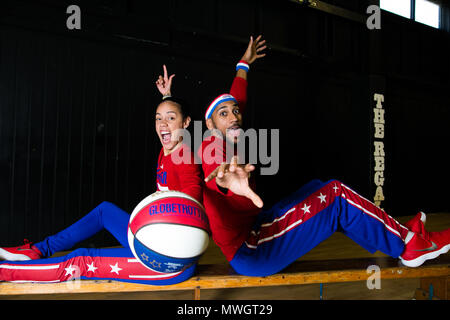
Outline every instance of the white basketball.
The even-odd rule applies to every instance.
[[[131,250],[136,258],[148,268],[157,272],[170,273],[181,271],[195,263],[208,247],[210,231],[207,217],[202,205],[192,197],[179,191],[158,191],[142,200],[135,208],[130,217],[128,228],[128,240]]]

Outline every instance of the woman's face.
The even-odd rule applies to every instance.
[[[155,128],[164,150],[165,154],[167,154],[174,150],[175,147],[182,141],[182,137],[180,134],[180,129],[184,129],[187,128],[190,122],[190,117],[183,118],[179,105],[171,101],[167,101],[161,103],[157,108],[156,112],[155,123]]]

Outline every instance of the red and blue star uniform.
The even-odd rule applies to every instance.
[[[341,231],[363,247],[372,252],[379,250],[393,257],[399,257],[405,249],[405,239],[409,230],[372,203],[355,192],[339,181],[331,180],[325,183],[315,179],[272,207],[262,210],[256,207],[251,200],[218,187],[214,178],[207,183],[204,189],[204,205],[210,224],[213,239],[235,270],[241,274],[255,276],[265,276],[278,272],[303,255],[337,231]],[[202,160],[202,169],[206,178],[221,163],[227,161],[226,140],[214,136],[204,140],[197,154]],[[242,86],[243,81],[235,79],[230,93],[238,102],[242,114],[245,110],[246,102],[246,85]]]
[[[25,282],[59,282],[77,278],[81,279],[102,280],[106,279],[157,285],[167,285],[185,281],[194,274],[196,268],[195,264],[183,271],[171,273],[161,273],[148,269],[133,256],[128,244],[127,232],[130,215],[112,203],[105,201],[75,223],[57,234],[48,237],[34,245],[40,252],[42,257],[49,257],[49,258],[24,261],[4,261],[0,263],[0,281]],[[158,160],[157,181],[157,189],[176,190],[184,192],[202,203],[202,179],[200,166],[193,162],[185,164],[175,165],[172,161],[170,156],[165,156],[162,149]],[[58,257],[51,257],[56,252],[70,250],[79,242],[92,236],[105,228],[119,241],[123,248],[83,248],[77,249],[64,256]],[[193,154],[187,146],[182,145],[179,151],[186,153],[193,159]]]

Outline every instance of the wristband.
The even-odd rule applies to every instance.
[[[164,99],[169,98],[172,96],[170,95],[164,95],[162,98],[162,100],[166,100]]]
[[[240,60],[237,64],[236,67],[236,71],[240,69],[244,70],[244,71],[248,72],[250,67],[248,63],[244,60]]]

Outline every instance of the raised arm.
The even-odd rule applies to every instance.
[[[167,69],[165,65],[163,65],[163,75],[164,76],[160,75],[155,83],[159,91],[163,96],[163,98],[165,97],[169,97],[171,96],[171,92],[172,80],[175,76],[175,74],[170,75],[170,78],[168,75]]]
[[[236,67],[236,77],[240,77],[247,80],[247,75],[250,65],[255,61],[260,58],[264,57],[266,54],[261,52],[267,47],[265,44],[266,40],[261,40],[263,35],[259,35],[255,40],[251,37],[247,48],[244,54],[238,63]]]
[[[265,40],[261,40],[262,36],[260,35],[254,41],[252,35],[247,48],[244,54],[241,59],[236,66],[236,75],[234,79],[230,90],[230,94],[235,97],[239,104],[240,112],[243,113],[245,109],[247,101],[247,74],[249,70],[251,64],[255,61],[265,56],[266,54],[261,52],[266,48]]]

